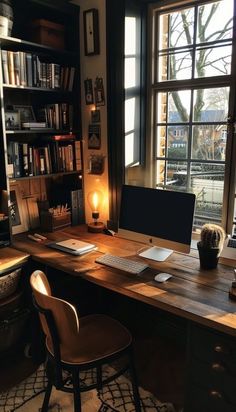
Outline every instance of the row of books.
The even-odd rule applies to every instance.
[[[71,172],[75,170],[81,170],[82,166],[81,156],[80,141],[70,142],[72,143],[64,142],[54,141],[39,147],[33,146],[28,143],[22,143],[10,141],[8,144],[8,178],[14,178],[32,176],[43,175],[61,172]]]
[[[3,83],[7,85],[37,87],[52,89],[61,89],[63,90],[72,91],[74,82],[75,71],[75,67],[65,67],[55,63],[49,63],[41,61],[39,57],[35,53],[16,51],[1,50],[2,61]]]
[[[45,119],[47,126],[47,127],[55,129],[64,129],[62,130],[71,129],[73,126],[73,106],[67,103],[57,103],[55,104],[50,104],[46,106],[43,110],[45,110]]]

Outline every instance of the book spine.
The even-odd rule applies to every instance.
[[[14,62],[13,51],[9,51],[7,52],[8,56],[8,63],[9,79],[9,84],[14,85],[15,85],[15,79],[14,66]]]
[[[30,53],[26,53],[26,64],[27,80],[27,86],[32,87],[33,85],[33,79],[32,62],[32,54]]]
[[[6,50],[2,50],[2,63],[3,79],[3,83],[8,84],[9,84],[9,79],[8,62],[8,54]]]
[[[68,91],[72,91],[73,89],[74,79],[75,71],[75,67],[71,67],[70,70],[69,80],[68,85]]]
[[[18,87],[20,84],[20,61],[19,52],[13,52],[14,69],[15,83]]]
[[[23,176],[29,176],[29,167],[28,150],[28,144],[26,143],[22,143],[22,170]]]

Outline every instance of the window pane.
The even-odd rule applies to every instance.
[[[126,58],[125,61],[125,88],[135,87],[136,85],[136,59],[134,58]]]
[[[172,188],[176,190],[180,189],[182,190],[186,190],[187,184],[187,163],[179,161],[168,161],[167,164],[167,183],[169,188]]]
[[[176,126],[169,126],[168,129],[168,142],[167,157],[170,158],[179,158],[179,159],[188,157],[187,156],[187,151],[188,141],[189,131],[189,127],[184,125],[183,126],[179,125],[174,125]]]
[[[129,55],[133,54],[133,56],[136,52],[136,18],[134,17],[126,17],[125,20],[125,55]]]
[[[223,195],[224,179],[224,173],[225,169],[224,165],[217,164],[203,163],[192,163],[191,170],[191,189],[196,195],[195,217],[197,220],[199,226],[200,222],[202,224],[207,220],[218,222],[221,220],[222,214]]]
[[[159,62],[159,81],[172,80],[177,80],[190,79],[192,76],[192,54],[187,51],[181,52],[171,53],[167,55],[160,55]]]
[[[185,122],[189,121],[190,107],[190,101],[191,93],[188,89],[188,91],[175,91],[168,93],[169,98],[168,101],[168,122],[171,123],[176,123]]]
[[[221,87],[223,88],[199,89],[194,91],[194,121],[215,122],[226,121],[228,114],[229,87]]]
[[[134,133],[131,133],[125,136],[125,165],[126,167],[134,162]]]
[[[204,48],[198,49],[196,53],[196,58],[195,77],[199,78],[206,77],[214,76],[227,75],[231,73],[231,65],[232,47],[225,45],[220,47]]]
[[[220,160],[224,161],[225,157],[227,137],[227,130],[226,125],[209,125],[203,124],[205,125],[193,126],[192,157],[196,159],[213,160]]]
[[[197,42],[199,43],[225,39],[232,37],[232,28],[233,4],[233,0],[224,0],[213,3],[202,5],[198,8],[197,31]]]
[[[132,99],[127,99],[125,102],[125,133],[130,132],[128,131],[134,130],[135,124],[135,98],[130,98]]]
[[[193,42],[193,30],[194,8],[187,8],[189,9],[184,9],[168,14],[164,14],[160,16],[159,23],[159,48],[160,50],[164,48],[185,46]]]

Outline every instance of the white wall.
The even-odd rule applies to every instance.
[[[82,124],[83,149],[84,161],[84,184],[85,202],[86,222],[91,221],[91,211],[87,203],[87,196],[88,192],[96,188],[102,190],[105,196],[105,200],[104,207],[99,220],[105,223],[109,219],[108,210],[108,187],[107,134],[107,109],[106,104],[107,100],[106,91],[106,25],[105,0],[74,0],[73,3],[80,6],[80,49],[81,71],[81,102]],[[104,86],[105,98],[105,106],[97,107],[100,111],[101,121],[101,136],[102,138],[100,150],[88,150],[88,126],[91,122],[91,109],[95,109],[94,105],[85,105],[84,80],[88,78],[92,79],[94,84],[96,77],[102,77]],[[83,11],[93,8],[98,9],[99,19],[100,53],[99,55],[89,56],[85,56],[84,51],[84,39],[83,16]],[[89,158],[91,154],[101,154],[105,156],[105,169],[103,175],[95,175],[89,174]]]

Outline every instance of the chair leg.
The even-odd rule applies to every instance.
[[[102,388],[102,366],[98,366],[97,369],[97,390],[101,390]]]
[[[73,389],[74,395],[74,412],[81,412],[81,402],[80,387],[79,372],[80,371],[76,370],[72,372]]]
[[[46,412],[48,411],[48,407],[51,393],[52,389],[52,384],[49,382],[48,382],[45,394],[43,403],[42,407],[41,412]]]
[[[130,355],[130,359],[129,361],[130,367],[131,385],[132,383],[133,394],[135,407],[135,411],[137,412],[141,412],[141,404],[139,392],[137,380],[135,367],[133,362],[132,355]]]

